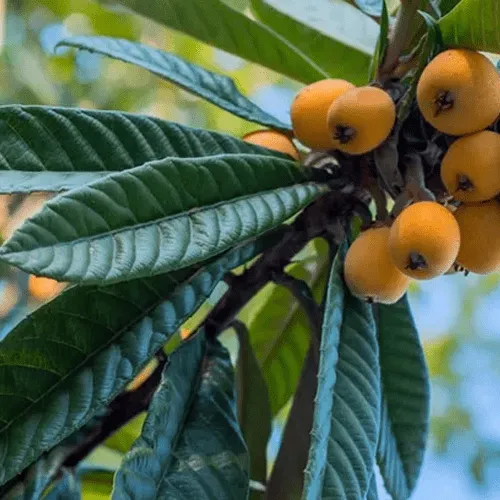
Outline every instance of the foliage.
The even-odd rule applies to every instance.
[[[75,37],[60,36],[50,48],[57,54],[51,58],[38,48],[34,56],[8,45],[2,58],[10,64],[2,83],[6,89],[0,108],[0,194],[12,196],[6,210],[12,216],[26,195],[39,192],[56,194],[12,229],[0,250],[1,265],[69,284],[62,293],[26,312],[17,324],[5,323],[6,336],[0,343],[0,498],[67,499],[102,495],[113,498],[271,498],[272,491],[287,491],[287,499],[378,499],[375,471],[377,463],[387,490],[394,500],[410,499],[420,473],[429,431],[429,372],[451,384],[456,378],[431,359],[429,371],[406,297],[391,305],[373,305],[350,294],[342,274],[353,217],[371,218],[366,196],[376,199],[378,219],[387,209],[384,190],[395,198],[395,207],[415,184],[425,191],[423,170],[433,171],[450,138],[429,129],[414,106],[416,85],[423,68],[435,54],[450,46],[500,53],[495,0],[406,1],[402,3],[362,0],[352,2],[251,0],[119,0],[122,9],[110,9],[106,2],[44,1],[29,5],[48,20],[75,15],[91,21]],[[272,128],[293,139],[289,118],[275,116],[248,97],[248,85],[212,70],[202,56],[211,46],[276,72],[273,77],[307,83],[330,77],[384,87],[398,107],[398,121],[383,147],[363,157],[303,151],[300,163],[278,151],[254,145],[238,138],[250,123]],[[286,406],[291,407],[278,458],[266,463],[271,427]],[[433,428],[445,435],[453,418],[469,429],[469,420],[461,408],[451,408]],[[89,466],[92,453],[102,450],[118,455],[117,470]],[[162,33],[139,15],[178,32],[169,40],[161,34],[156,48],[148,43],[148,32]],[[479,479],[490,450],[479,447],[471,467]],[[160,117],[150,117],[148,104],[156,91],[163,106]],[[207,129],[229,113],[230,134]],[[111,72],[83,71],[84,61],[102,65],[105,56]],[[450,357],[452,342],[436,347],[436,357]],[[36,82],[24,81],[22,73],[36,71],[43,76]],[[370,165],[369,179],[360,179],[363,160]],[[417,155],[421,164],[416,174],[407,166]],[[202,107],[199,98],[224,111]],[[208,113],[196,124],[197,109]],[[9,22],[25,15],[19,8]],[[28,37],[41,37],[34,27]],[[189,124],[176,123],[188,114]],[[158,84],[149,73],[167,83]],[[215,289],[224,281],[224,293]]]

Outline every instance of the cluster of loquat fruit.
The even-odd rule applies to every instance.
[[[461,271],[486,274],[500,269],[500,134],[488,128],[500,117],[500,77],[491,61],[480,53],[463,49],[451,49],[440,53],[424,68],[416,87],[416,102],[423,119],[437,131],[449,136],[451,144],[442,157],[439,174],[448,195],[443,200],[411,198],[398,212],[385,220],[374,222],[364,229],[350,247],[345,258],[344,273],[346,283],[353,294],[368,301],[389,304],[396,302],[405,294],[411,279],[430,279],[446,273]],[[292,138],[314,151],[338,151],[348,155],[363,155],[381,146],[391,134],[397,120],[396,104],[390,94],[378,84],[360,87],[339,79],[325,79],[303,88],[296,96],[291,107],[293,135],[271,130],[256,131],[244,136],[245,141],[283,152],[300,161],[301,156]]]

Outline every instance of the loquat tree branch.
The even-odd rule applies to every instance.
[[[397,14],[396,20],[389,34],[389,41],[386,53],[383,62],[378,71],[378,75],[377,79],[381,82],[383,82],[390,78],[400,61],[400,57],[412,33],[412,29],[415,17],[420,4],[420,0],[402,0],[400,9]]]

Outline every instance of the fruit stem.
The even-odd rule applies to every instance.
[[[414,270],[425,269],[427,268],[427,264],[425,259],[422,255],[417,252],[410,252],[409,257],[409,263],[406,267],[406,269]]]
[[[412,25],[414,19],[421,2],[420,0],[408,0],[402,4],[397,14],[396,20],[389,35],[389,42],[384,59],[378,71],[377,79],[380,81],[387,80],[393,71],[398,65],[401,54],[413,32]]]

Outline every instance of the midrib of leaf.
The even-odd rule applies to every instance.
[[[238,203],[250,199],[272,193],[287,191],[291,186],[274,189],[271,189],[252,194],[234,198],[228,201],[223,201],[210,205],[206,205],[199,209],[195,208],[172,215],[168,215],[154,220],[129,226],[125,226],[107,232],[102,234],[78,238],[70,241],[63,241],[50,245],[39,246],[35,249],[40,250],[47,248],[55,248],[79,243],[99,240],[105,238],[111,237],[115,234],[118,234],[128,230],[134,231],[140,229],[160,225],[162,222],[175,220],[181,218],[188,217],[193,214],[199,214],[216,209],[222,206],[226,206]],[[14,252],[17,254],[29,253],[33,250],[25,250],[20,252]],[[314,183],[306,183],[302,185],[307,186],[314,185]],[[0,248],[0,255],[2,253]]]
[[[74,375],[81,368],[86,364],[88,360],[94,358],[96,354],[104,350],[108,347],[119,337],[129,330],[133,325],[137,324],[140,319],[135,319],[119,330],[115,335],[111,337],[109,341],[95,350],[86,357],[85,361],[75,366],[75,368],[61,377],[59,381],[54,384],[52,388],[47,391],[31,402],[30,405],[23,410],[14,418],[0,429],[0,433],[5,431],[14,423],[18,420],[34,406],[43,399],[50,396],[54,392],[63,384],[65,380]],[[158,301],[146,309],[142,317],[146,317],[147,316],[166,299],[162,297],[158,297]],[[107,294],[122,301],[126,300],[122,297],[120,297],[113,294]],[[79,319],[89,322],[89,318],[82,316],[78,316]],[[59,314],[68,315],[68,313],[59,311]],[[129,306],[131,304],[135,307],[133,303],[126,301]],[[152,288],[147,285],[149,288],[156,293]],[[27,365],[20,365],[21,367],[25,367]],[[56,376],[61,376],[58,372]],[[114,394],[116,395],[121,391],[119,391]],[[40,369],[39,367],[35,367],[33,368]],[[69,347],[75,348],[73,345]],[[13,366],[11,363],[9,366]]]

